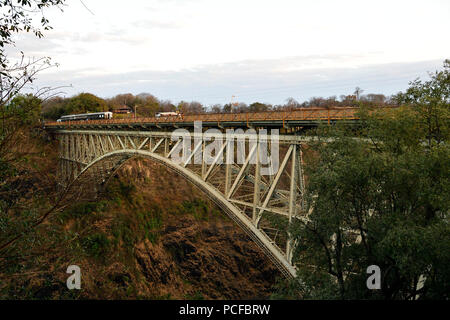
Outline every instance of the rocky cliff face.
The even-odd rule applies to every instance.
[[[138,244],[135,249],[135,257],[138,270],[146,278],[148,292],[159,297],[221,299],[241,299],[268,298],[271,292],[271,285],[277,272],[260,252],[249,240],[245,235],[229,222],[205,223],[197,223],[192,217],[184,217],[167,224],[157,244],[154,244],[147,240]]]
[[[145,160],[135,160],[122,168],[109,191],[114,194],[114,185],[134,185],[135,187],[129,196],[129,201],[111,207],[110,214],[114,218],[114,212],[118,211],[131,216],[146,208],[159,212],[160,223],[150,231],[152,235],[136,242],[132,251],[132,260],[134,264],[134,275],[129,274],[129,278],[135,278],[136,295],[149,297],[172,298],[240,299],[269,298],[276,277],[280,276],[278,271],[244,232],[225,216],[197,189],[164,167]],[[137,275],[143,279],[139,283]],[[114,197],[111,193],[108,197]]]
[[[269,298],[276,280],[281,274],[244,232],[227,217],[197,189],[165,167],[143,159],[135,159],[125,164],[109,184],[107,192],[93,203],[75,203],[61,212],[55,214],[35,231],[33,248],[23,241],[17,243],[20,254],[0,260],[0,298],[9,299],[227,299],[246,299]],[[66,272],[68,265],[78,265],[81,269],[81,290],[68,290],[66,286],[68,276]]]

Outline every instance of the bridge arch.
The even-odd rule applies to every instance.
[[[144,135],[135,132],[79,131],[66,131],[60,133],[60,153],[62,178],[65,182],[66,189],[75,194],[85,195],[87,199],[94,199],[113,175],[124,163],[133,158],[142,157],[163,165],[183,177],[203,192],[229,216],[264,252],[286,277],[296,277],[296,267],[291,263],[294,244],[284,240],[285,250],[280,247],[278,242],[263,229],[260,222],[263,213],[267,212],[283,216],[290,221],[299,210],[301,203],[296,197],[297,193],[301,193],[302,179],[300,143],[291,137],[286,139],[286,152],[275,176],[265,181],[258,175],[259,169],[251,172],[249,160],[255,153],[259,152],[259,147],[249,148],[245,163],[236,167],[233,179],[228,165],[224,165],[226,171],[225,175],[229,175],[228,187],[219,187],[211,181],[217,174],[221,165],[214,163],[198,172],[198,168],[189,167],[186,163],[175,163],[170,156],[180,141],[171,141],[170,135],[157,134],[153,140],[152,136]],[[235,190],[246,184],[254,185],[245,199]],[[284,174],[290,177],[282,185],[280,177]],[[223,147],[220,152],[227,153],[227,148]],[[194,149],[200,150],[199,144]],[[247,200],[249,195],[254,200]],[[280,232],[286,234],[285,230]]]
[[[97,158],[86,166],[80,173],[78,177],[73,181],[74,185],[78,180],[90,175],[90,170],[103,161],[113,158],[120,158],[110,175],[103,178],[105,185],[109,178],[127,161],[136,157],[141,157],[146,158],[163,165],[180,175],[197,187],[202,191],[217,205],[252,239],[277,266],[286,276],[295,277],[296,271],[294,267],[288,263],[287,259],[275,248],[270,244],[270,240],[257,228],[253,225],[247,217],[243,215],[239,209],[226,199],[224,195],[191,171],[160,155],[147,151],[142,150],[124,149],[126,150],[113,151],[105,154]],[[92,181],[92,179],[87,180]]]

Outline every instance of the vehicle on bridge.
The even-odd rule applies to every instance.
[[[96,113],[77,114],[73,115],[66,115],[57,120],[57,122],[74,121],[98,120],[112,119],[114,113],[110,112],[98,112]]]
[[[157,118],[166,117],[181,117],[181,114],[178,112],[159,112],[155,114],[156,119]]]
[[[99,126],[104,125],[110,128],[129,128],[133,127],[140,128],[155,128],[160,129],[162,126],[175,128],[174,123],[177,127],[194,127],[194,122],[201,121],[206,127],[233,128],[251,127],[258,128],[277,128],[284,129],[317,127],[321,123],[334,124],[338,122],[344,122],[350,124],[354,124],[360,121],[359,113],[360,109],[355,107],[340,107],[326,108],[319,107],[315,108],[301,108],[293,110],[279,110],[259,112],[233,113],[215,113],[193,114],[184,114],[177,112],[157,112],[154,117],[124,118],[100,118],[94,123],[87,121],[72,121],[60,122],[62,121],[55,122],[49,121],[45,123],[45,128],[54,129],[58,130],[67,127],[87,128],[91,125]],[[383,107],[371,110],[369,113],[377,110],[388,110],[396,107]]]

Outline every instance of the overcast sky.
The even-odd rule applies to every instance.
[[[311,97],[351,94],[357,85],[367,93],[382,93],[389,95],[405,89],[409,81],[419,76],[426,77],[426,72],[441,69],[443,60],[450,57],[450,0],[378,0],[374,1],[348,0],[333,1],[329,0],[302,1],[298,0],[93,0],[69,0],[63,12],[52,10],[48,14],[53,30],[46,32],[44,39],[36,39],[31,35],[22,35],[17,41],[17,47],[30,56],[49,56],[61,65],[40,75],[38,85],[73,85],[64,91],[70,96],[82,92],[90,92],[105,98],[120,93],[135,93],[148,92],[162,99],[196,101],[208,104],[229,102],[233,94],[240,101],[249,103],[256,101],[278,104],[290,97],[302,101]]]

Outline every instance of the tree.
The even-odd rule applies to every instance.
[[[43,101],[42,104],[42,117],[45,119],[55,120],[59,119],[62,115],[68,114],[66,110],[67,108],[66,106],[69,100],[68,98],[65,98],[57,96],[56,97],[52,97]]]
[[[212,106],[211,109],[211,113],[221,113],[223,112],[223,108],[221,104],[216,104]]]
[[[429,82],[413,81],[407,91],[397,97],[409,105],[395,109],[371,112],[361,109],[362,126],[355,136],[355,128],[341,127],[325,127],[318,130],[319,139],[306,154],[306,171],[307,183],[305,212],[311,212],[306,220],[297,219],[290,232],[298,244],[295,250],[295,260],[299,265],[298,278],[295,282],[298,296],[303,298],[356,299],[448,299],[450,282],[450,227],[448,214],[450,207],[450,174],[449,119],[450,101],[449,62],[445,61],[444,70],[432,74]],[[367,269],[371,265],[378,265],[382,271],[381,290],[370,290],[366,287]],[[321,138],[332,138],[326,142]]]
[[[36,91],[34,95],[21,95],[23,88],[32,83],[38,73],[52,66],[49,58],[26,59],[23,53],[18,61],[10,62],[6,54],[5,47],[14,45],[13,35],[22,32],[32,32],[38,37],[42,37],[41,27],[44,31],[50,28],[48,21],[43,14],[46,8],[53,6],[61,6],[65,0],[27,0],[7,1],[0,1],[3,15],[0,19],[0,138],[0,211],[0,259],[2,263],[7,262],[5,255],[9,257],[14,250],[14,256],[19,257],[27,250],[35,247],[36,243],[32,241],[23,243],[22,246],[15,247],[15,241],[21,237],[31,237],[32,230],[46,218],[57,206],[56,193],[56,183],[50,169],[54,164],[47,155],[52,146],[44,143],[44,134],[40,129],[41,96],[50,88],[42,88]],[[35,16],[40,16],[40,22],[35,23]]]
[[[102,99],[92,94],[88,93],[83,93],[71,98],[68,102],[66,106],[66,114],[82,113],[95,112],[102,112],[108,110],[106,102]]]
[[[176,106],[169,100],[165,100],[160,102],[160,110],[164,112],[171,112],[176,111]]]
[[[242,102],[240,103],[235,104],[237,105],[233,105],[233,107],[232,111],[236,113],[244,113],[249,111],[247,104]]]
[[[294,109],[299,107],[300,105],[296,99],[295,101],[295,99],[291,97],[286,100],[285,108],[289,109],[290,110]]]
[[[54,6],[61,7],[65,0],[18,0],[14,1],[6,0],[0,0],[0,6],[2,13],[0,20],[0,88],[1,94],[0,101],[0,105],[5,105],[21,91],[27,84],[32,83],[35,78],[36,74],[52,66],[50,58],[26,59],[22,51],[20,60],[11,62],[6,55],[5,49],[15,45],[13,35],[23,32],[32,32],[39,38],[43,37],[42,30],[46,30],[51,29],[49,22],[44,15],[44,9]],[[34,17],[40,14],[40,22],[36,23]],[[38,95],[43,93],[38,91]]]
[[[448,137],[449,131],[448,120],[450,116],[450,59],[444,60],[444,70],[435,72],[430,74],[431,79],[423,83],[419,78],[410,83],[410,86],[405,93],[399,93],[395,98],[399,104],[405,104],[410,106],[418,113],[420,124],[420,128],[425,131],[421,133],[426,136],[430,148],[433,141],[439,143],[443,142],[445,137]]]
[[[260,112],[267,111],[271,109],[271,107],[270,105],[258,102],[255,102],[249,105],[249,112]]]
[[[155,113],[159,111],[161,108],[159,100],[154,96],[150,94],[143,93],[136,96],[139,100],[139,102],[138,115],[146,117],[150,117],[155,115]]]
[[[356,87],[354,93],[356,96],[356,100],[359,100],[360,98],[360,96],[364,90],[363,91],[360,87]]]
[[[126,93],[128,94],[119,94],[114,97],[111,99],[110,99],[113,106],[118,107],[123,106],[127,106],[130,108],[134,109],[135,104],[138,102],[136,97],[132,94],[130,93]]]
[[[9,0],[2,0],[0,3],[0,8],[4,8],[0,22],[1,22],[0,29],[0,46],[2,47],[13,44],[15,40],[11,39],[13,33],[18,33],[24,31],[29,32],[33,32],[37,37],[41,38],[43,35],[40,27],[43,27],[45,31],[51,29],[49,22],[44,15],[44,9],[53,6],[57,6],[61,7],[65,1],[63,0],[17,0],[13,1]],[[37,27],[32,15],[40,14],[40,22]]]
[[[382,94],[367,94],[366,98],[367,98],[368,101],[373,102],[377,104],[384,104],[386,100],[386,96]]]
[[[197,114],[204,113],[204,108],[202,104],[198,102],[194,101],[190,102],[181,101],[178,105],[177,108],[182,114]]]
[[[229,104],[225,104],[223,107],[223,112],[226,113],[231,113],[233,109],[233,107],[231,103],[227,103]]]
[[[57,97],[53,97],[43,102],[42,112],[42,116],[46,119],[50,119],[55,120],[59,118],[64,115],[80,113],[99,112],[108,111],[109,109],[108,103],[104,100],[92,94],[88,93],[82,93],[75,96],[68,98]]]
[[[40,118],[42,100],[34,95],[30,94],[24,95],[19,95],[14,98],[4,109],[4,118],[10,118],[15,120],[14,123],[16,125],[26,125],[33,124],[37,123]]]

